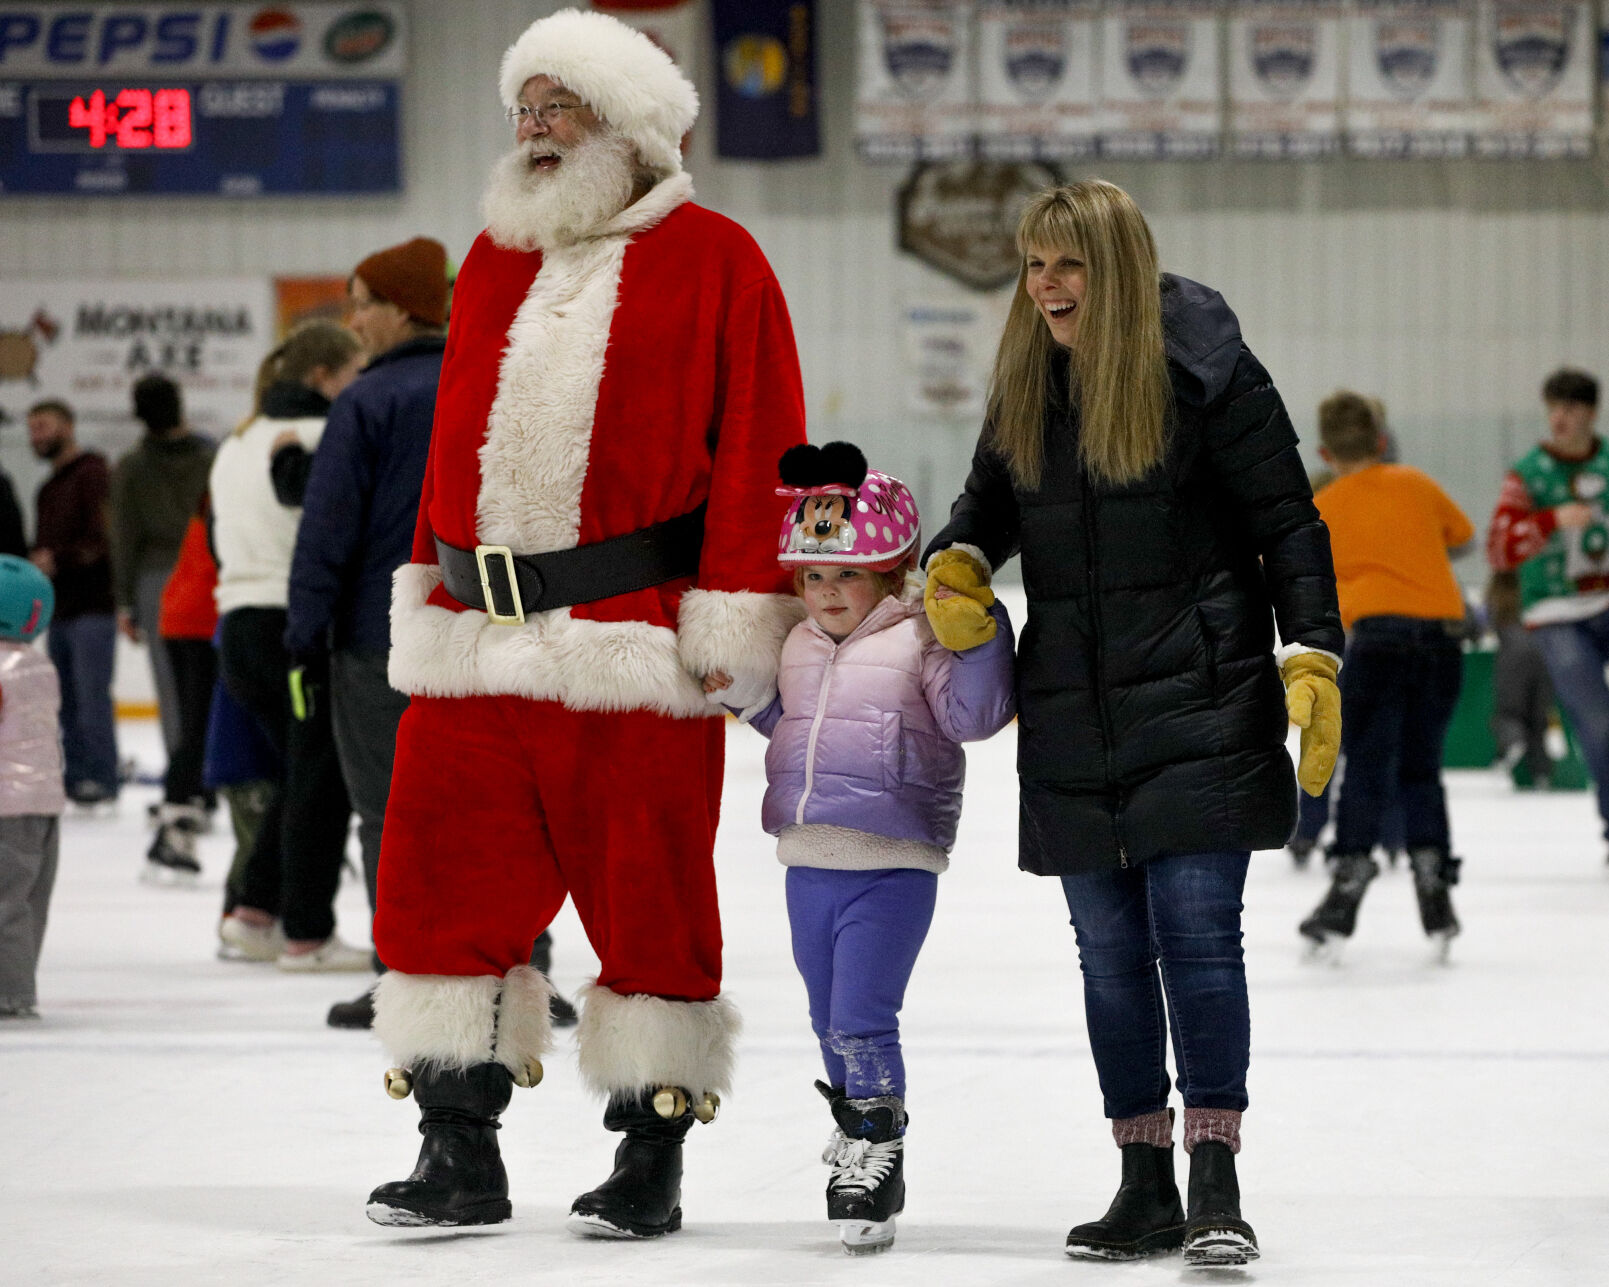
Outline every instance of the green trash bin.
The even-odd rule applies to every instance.
[[[1489,768],[1497,760],[1497,748],[1491,727],[1495,705],[1494,682],[1496,652],[1490,649],[1473,649],[1464,653],[1463,683],[1444,746],[1443,765],[1447,768]],[[1583,790],[1589,788],[1590,780],[1576,740],[1567,720],[1555,709],[1566,740],[1566,755],[1554,763],[1549,788],[1556,790]],[[1521,763],[1513,771],[1515,786],[1531,788],[1530,776]]]

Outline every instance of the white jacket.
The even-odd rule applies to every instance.
[[[270,471],[272,443],[287,430],[294,431],[305,449],[315,450],[326,423],[322,417],[283,419],[260,416],[220,445],[210,475],[214,548],[220,571],[215,597],[220,614],[242,607],[286,607],[288,599],[288,580],[302,508],[283,505],[275,494]]]

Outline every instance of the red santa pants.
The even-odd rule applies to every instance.
[[[721,795],[725,729],[719,719],[677,719],[647,712],[582,712],[514,696],[433,698],[415,696],[401,720],[382,844],[373,937],[380,957],[391,970],[416,975],[501,975],[529,960],[533,942],[570,895],[601,964],[599,984],[615,991],[702,1002],[719,994],[722,943],[712,856]]]

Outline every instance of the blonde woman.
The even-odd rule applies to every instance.
[[[930,618],[940,642],[955,650],[989,635],[990,572],[1020,553],[1029,609],[1019,655],[1021,867],[1061,878],[1079,948],[1091,1048],[1122,1163],[1122,1183],[1107,1215],[1070,1231],[1068,1255],[1119,1260],[1183,1247],[1189,1265],[1242,1264],[1258,1255],[1255,1233],[1241,1216],[1235,1166],[1249,1057],[1249,1018],[1239,920],[1249,850],[1282,847],[1296,822],[1296,783],[1285,747],[1287,709],[1304,731],[1299,780],[1315,794],[1330,775],[1340,729],[1335,679],[1342,639],[1328,537],[1315,509],[1291,424],[1268,374],[1243,343],[1236,317],[1216,291],[1161,271],[1146,219],[1122,189],[1094,180],[1046,191],[1028,203],[1017,232],[1024,265],[995,363],[987,419],[965,489],[927,555]],[[1184,1107],[1183,1145],[1191,1160],[1187,1209],[1174,1182],[1166,1048],[1171,1031]]]

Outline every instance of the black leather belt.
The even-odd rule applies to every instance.
[[[702,547],[705,505],[686,514],[613,539],[541,554],[519,555],[504,546],[481,545],[472,550],[459,549],[436,537],[435,544],[445,587],[451,596],[468,607],[486,611],[495,624],[521,624],[528,614],[614,597],[697,574]]]

